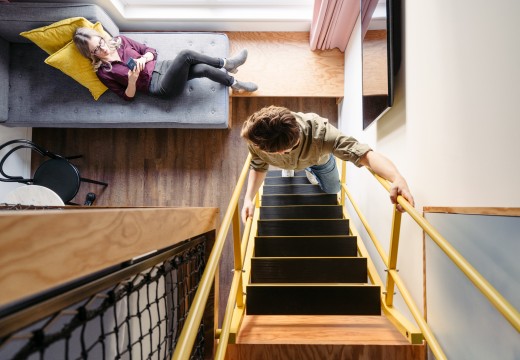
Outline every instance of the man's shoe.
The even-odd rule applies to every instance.
[[[305,170],[306,176],[309,182],[314,185],[319,185],[319,184],[314,174],[311,172],[307,170]]]
[[[246,59],[247,59],[248,53],[247,49],[242,49],[238,54],[233,57],[229,58],[226,58],[226,62],[224,66],[224,69],[228,71],[226,72],[232,73],[236,73],[238,67],[245,63]]]
[[[294,177],[294,170],[282,170],[282,177]]]

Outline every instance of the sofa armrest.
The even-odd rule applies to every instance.
[[[8,103],[9,81],[9,63],[10,45],[7,41],[0,37],[0,123],[5,122],[8,118]]]
[[[9,42],[20,43],[26,43],[31,42],[19,35],[19,33],[48,25],[67,18],[76,17],[83,17],[94,23],[98,21],[102,24],[104,29],[113,36],[119,35],[119,28],[102,8],[94,4],[60,3],[33,3],[18,2],[12,3],[0,4],[0,36]]]

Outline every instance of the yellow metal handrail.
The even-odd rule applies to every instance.
[[[245,163],[225,214],[196,293],[187,318],[180,335],[172,359],[189,359],[203,314],[216,273],[230,225],[233,227],[234,257],[235,255],[234,274],[222,327],[219,333],[219,340],[215,353],[215,359],[224,359],[233,322],[240,321],[232,317],[237,310],[242,314],[244,309],[243,283],[244,279],[244,260],[246,251],[252,250],[248,243],[251,238],[253,220],[249,218],[245,225],[242,240],[240,240],[240,223],[238,201],[246,179],[251,158],[250,154]],[[390,243],[390,255],[388,256],[374,234],[346,186],[345,162],[342,164],[342,189],[339,202],[344,206],[346,194],[367,231],[388,271],[385,297],[382,306],[384,311],[398,328],[414,343],[420,339],[420,335],[413,330],[413,326],[393,308],[393,289],[396,285],[434,355],[438,359],[447,359],[432,332],[397,272],[396,268],[401,218],[401,214],[393,207],[392,235]],[[402,196],[398,196],[397,201],[403,208],[430,237],[519,332],[520,330],[520,316],[517,310],[450,245]],[[369,258],[369,275],[373,283],[383,285],[372,262]],[[378,176],[369,169],[386,190],[390,192],[390,185],[388,181]],[[363,244],[359,242],[358,248],[363,257],[369,255]],[[257,207],[259,196],[256,197]]]
[[[238,180],[237,185],[233,193],[216,238],[215,243],[208,259],[205,270],[202,276],[188,315],[184,324],[172,357],[173,360],[180,360],[189,359],[198,330],[204,311],[216,274],[228,232],[233,220],[233,230],[234,242],[240,241],[239,235],[239,211],[238,206],[240,194],[245,183],[251,158],[249,154]],[[216,352],[224,356],[227,342],[219,341]],[[225,337],[229,336],[229,326],[227,330],[227,336],[222,330],[220,336]],[[219,349],[224,346],[223,350]]]
[[[510,323],[518,331],[520,331],[520,313],[482,276],[455,248],[421,215],[401,196],[398,196],[397,201],[403,208],[415,221],[430,237],[446,254],[453,262],[469,279],[479,290]],[[376,178],[385,188],[388,192],[390,189],[390,183],[372,172]]]
[[[344,193],[348,198],[387,268],[388,274],[385,295],[385,301],[382,305],[385,313],[389,312],[391,318],[401,331],[405,330],[408,336],[407,324],[403,326],[403,322],[397,318],[393,311],[393,294],[394,284],[398,287],[405,302],[423,334],[431,350],[437,359],[447,359],[431,330],[416,305],[397,272],[396,268],[401,216],[394,205],[394,217],[392,223],[392,234],[390,244],[390,253],[388,257],[374,234],[346,186],[345,175],[346,163],[342,161],[342,181],[341,202],[344,206]],[[448,256],[454,263],[473,283],[518,331],[520,331],[520,316],[517,310],[472,266],[434,229],[432,225],[413,208],[403,196],[398,196],[397,201],[403,208],[415,221]],[[389,182],[368,169],[389,193],[391,187]],[[380,277],[376,274],[370,274],[373,283],[381,283]],[[368,255],[363,243],[357,245],[361,253]],[[369,274],[376,271],[371,261],[369,261]]]
[[[246,248],[249,237],[249,233],[251,229],[252,219],[250,216],[247,220],[242,240],[243,248],[235,249],[235,262],[234,275],[233,277],[228,300],[222,325],[219,336],[219,341],[214,359],[224,359],[231,330],[235,306],[240,309],[244,309],[243,292],[243,265],[242,261],[245,255],[243,251]]]

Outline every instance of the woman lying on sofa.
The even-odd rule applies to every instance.
[[[244,48],[239,54],[230,58],[217,58],[201,54],[191,50],[183,50],[172,60],[157,61],[157,54],[156,50],[122,35],[114,38],[106,38],[94,29],[86,28],[77,28],[73,40],[80,53],[92,61],[94,70],[101,81],[111,90],[126,100],[132,100],[138,90],[162,98],[170,98],[181,94],[188,80],[195,78],[206,77],[216,82],[230,87],[237,91],[254,91],[258,88],[256,83],[239,81],[227,73],[236,73],[238,67],[246,61],[248,51]],[[224,68],[227,72],[222,72],[220,68]]]

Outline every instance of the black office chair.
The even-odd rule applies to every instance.
[[[81,155],[66,157],[53,153],[37,145],[31,141],[23,139],[20,139],[7,142],[0,146],[0,151],[6,147],[13,146],[13,148],[7,151],[0,161],[0,181],[24,183],[30,185],[38,185],[46,187],[54,191],[62,199],[65,204],[69,203],[76,196],[82,182],[86,182],[105,186],[109,185],[106,183],[81,177],[78,168],[73,164],[69,160],[83,157]],[[3,168],[4,164],[8,157],[16,151],[22,149],[29,149],[49,158],[37,168],[32,178],[24,178],[20,176],[11,176],[6,174]],[[84,205],[91,205],[95,198],[95,194],[89,193]]]

